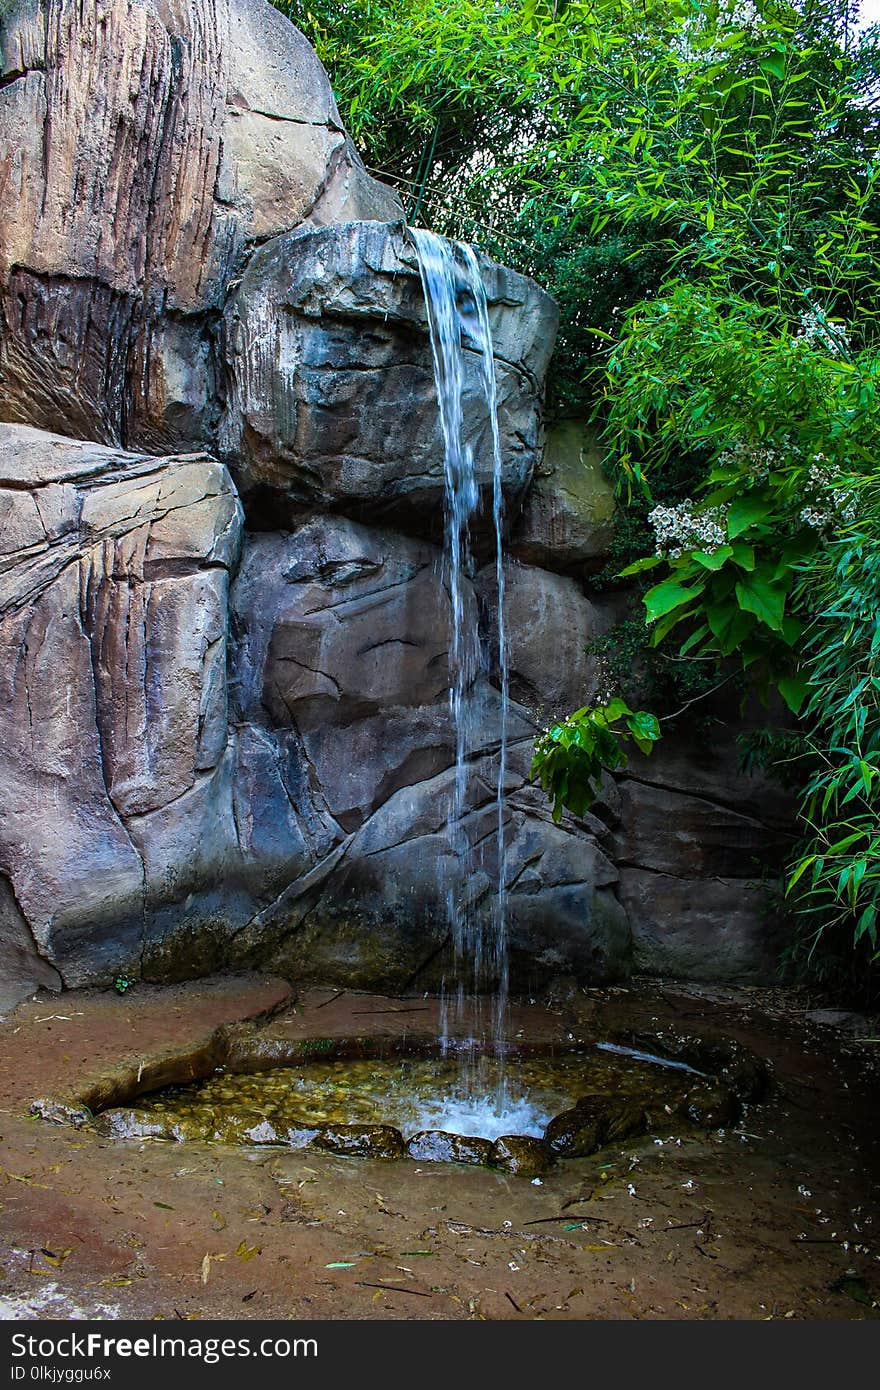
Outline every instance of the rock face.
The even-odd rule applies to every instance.
[[[228,583],[241,537],[241,507],[225,469],[205,455],[160,459],[72,441],[16,425],[0,428],[0,509],[6,517],[5,536],[18,542],[0,566],[0,695],[3,711],[0,769],[5,808],[0,834],[0,866],[8,898],[31,928],[37,953],[53,962],[68,983],[89,978],[99,969],[139,970],[148,902],[162,896],[179,867],[174,852],[157,863],[149,852],[155,837],[218,769],[227,745],[226,664]]]
[[[512,552],[518,559],[559,572],[581,574],[600,565],[612,537],[615,503],[613,489],[602,469],[602,454],[594,433],[584,421],[567,418],[548,431],[542,463],[513,534],[511,544]]]
[[[246,503],[259,491],[270,491],[272,524],[279,525],[296,507],[317,506],[436,535],[444,497],[443,454],[424,299],[415,254],[400,226],[368,221],[295,232],[276,238],[253,254],[226,311],[226,363],[230,386],[220,433],[221,448],[237,479]],[[552,301],[531,281],[483,259],[495,353],[504,492],[515,512],[542,450],[540,393],[558,317]],[[478,350],[468,352],[469,375],[464,384],[465,443],[474,450],[478,481],[487,492],[492,482],[492,437],[480,403]]]
[[[440,984],[451,958],[441,880],[456,747],[448,709],[450,602],[442,568],[443,460],[422,291],[395,195],[368,176],[342,127],[325,75],[307,42],[264,0],[15,0],[0,23],[0,433],[0,1008],[37,988],[132,978],[175,980],[229,966],[273,967],[293,979],[384,990]],[[545,797],[527,778],[536,729],[594,694],[596,673],[584,647],[616,617],[588,583],[608,539],[609,496],[581,424],[557,427],[543,456],[542,387],[556,322],[553,303],[531,282],[482,258],[496,356],[504,491],[514,554],[505,574],[511,689],[505,816],[511,968],[515,985],[530,987],[559,974],[591,982],[623,976],[632,967],[710,978],[759,977],[767,967],[762,905],[753,884],[784,834],[785,818],[760,784],[734,777],[731,749],[667,748],[608,787],[595,816],[553,824]],[[489,921],[497,878],[495,785],[501,721],[498,673],[485,666],[473,691],[478,717],[467,749],[471,911]],[[478,569],[465,603],[484,636],[498,626],[494,565]],[[472,379],[465,387],[465,427],[484,487],[490,479],[489,440]]]
[[[370,178],[345,134],[326,75],[307,41],[265,0],[11,0],[0,16],[0,376],[4,419],[160,454],[208,443],[216,403],[217,369],[210,328],[254,244],[295,226],[363,217],[396,218],[401,209],[392,192]]]
[[[737,747],[729,726],[720,725],[700,746],[680,737],[659,744],[649,760],[636,756],[618,787],[619,800],[614,856],[620,870],[620,896],[633,930],[634,963],[645,972],[708,980],[772,980],[780,931],[768,901],[773,872],[792,845],[793,808],[790,799],[776,784],[737,771]]]

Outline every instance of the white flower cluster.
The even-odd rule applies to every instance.
[[[728,22],[739,28],[748,28],[761,22],[762,16],[753,0],[735,0],[728,15]]]
[[[734,467],[747,478],[750,483],[756,484],[766,481],[772,468],[782,462],[779,452],[767,446],[754,444],[740,440],[730,446],[718,458],[718,464],[725,468]]]
[[[820,348],[832,356],[839,356],[843,350],[848,352],[850,348],[850,339],[846,330],[841,324],[832,324],[816,311],[811,309],[803,312],[800,317],[801,327],[795,338]]]
[[[714,18],[704,14],[694,16],[686,20],[672,42],[682,59],[687,62],[713,63],[728,58],[728,51],[721,40],[729,29],[741,30],[755,27],[762,22],[762,15],[753,0],[727,0],[726,5],[722,5],[720,13]],[[708,42],[710,34],[719,37],[719,43]]]
[[[656,555],[660,558],[676,559],[686,552],[696,550],[711,554],[726,542],[726,510],[720,506],[698,510],[689,497],[682,502],[670,507],[657,505],[647,517],[655,532]]]
[[[820,531],[832,529],[836,524],[855,521],[857,514],[857,497],[852,491],[839,486],[839,480],[822,452],[813,455],[804,486],[804,505],[799,515],[801,521],[810,528]]]

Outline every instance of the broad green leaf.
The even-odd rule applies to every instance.
[[[653,742],[661,737],[659,721],[656,716],[649,712],[639,711],[627,720],[628,726],[633,735],[640,740]]]
[[[777,631],[781,629],[786,596],[781,587],[771,584],[760,572],[745,576],[735,586],[736,597],[741,609],[754,615],[767,626]]]
[[[619,578],[627,577],[642,573],[656,567],[665,562],[660,557],[654,556],[649,556],[638,560],[620,571],[617,576]]]
[[[689,602],[699,595],[705,586],[701,583],[686,586],[674,580],[666,580],[650,589],[643,597],[648,621],[653,622],[680,606]]]
[[[728,513],[727,522],[728,537],[734,539],[750,527],[764,520],[772,510],[772,502],[761,494],[751,494],[732,502]]]
[[[785,61],[783,56],[778,54],[766,55],[760,62],[759,66],[763,72],[768,73],[779,80],[783,80],[785,76]]]
[[[781,678],[778,682],[779,691],[788,707],[793,714],[797,715],[802,707],[809,688],[808,682],[801,676],[794,675]]]
[[[713,552],[692,552],[692,558],[707,570],[714,571],[720,570],[726,562],[734,553],[733,547],[729,545],[721,545]]]
[[[753,547],[743,542],[738,541],[733,544],[731,548],[732,552],[732,557],[737,565],[750,572],[755,569],[755,553]]]

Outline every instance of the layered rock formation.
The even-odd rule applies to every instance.
[[[307,41],[264,0],[15,0],[3,7],[0,47],[0,200],[4,211],[0,255],[0,382],[4,419],[160,454],[209,442],[217,406],[217,367],[212,326],[253,246],[291,227],[367,217],[394,218],[401,213],[395,195],[368,175],[343,128],[327,77]]]
[[[0,1007],[36,987],[130,978],[175,979],[236,965],[272,966],[294,979],[388,989],[440,983],[450,955],[440,881],[455,744],[448,713],[450,605],[442,568],[443,463],[422,288],[394,194],[368,176],[343,130],[324,73],[304,38],[263,0],[18,0],[0,20],[0,673]],[[609,537],[611,501],[581,425],[558,427],[543,453],[541,393],[556,322],[553,304],[532,282],[483,259],[498,372],[505,500],[513,539],[506,594],[513,703],[506,807],[511,955],[515,982],[530,985],[562,972],[601,981],[638,966],[705,977],[757,977],[767,967],[762,902],[754,881],[784,825],[762,786],[734,774],[730,749],[670,748],[609,786],[595,817],[553,824],[544,797],[527,779],[535,729],[594,694],[595,670],[584,648],[616,615],[589,587]],[[484,669],[476,693],[483,715],[468,756],[473,911],[490,916],[494,879],[495,774],[500,726],[497,673]],[[488,563],[471,585],[471,613],[485,634],[497,622],[494,568]],[[466,390],[465,423],[484,485],[491,479],[486,426]]]

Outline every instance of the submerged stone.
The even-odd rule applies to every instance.
[[[452,1162],[488,1166],[494,1162],[494,1146],[490,1140],[438,1130],[417,1132],[407,1143],[407,1152],[411,1158],[424,1161]]]
[[[543,1140],[528,1136],[506,1135],[499,1138],[492,1146],[492,1164],[516,1175],[530,1178],[542,1176],[549,1170],[551,1163],[551,1155]]]

